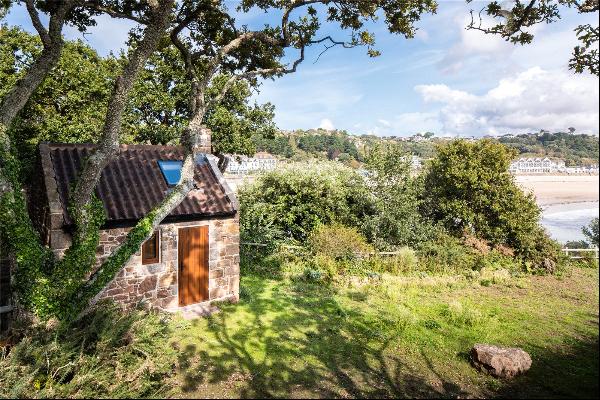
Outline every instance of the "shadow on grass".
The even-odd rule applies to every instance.
[[[539,348],[532,351],[532,366],[528,373],[511,381],[506,382],[496,391],[497,397],[504,398],[569,398],[590,399],[599,397],[599,347],[598,336],[594,338],[574,339],[557,349]]]
[[[364,398],[413,397],[460,398],[477,396],[511,398],[525,398],[598,397],[598,338],[571,340],[559,349],[531,348],[534,364],[528,374],[509,382],[483,377],[463,376],[460,382],[454,382],[445,371],[436,371],[436,363],[429,359],[425,350],[414,356],[404,354],[398,344],[404,333],[404,326],[380,313],[378,318],[344,307],[337,302],[334,289],[299,281],[290,285],[257,278],[245,278],[245,294],[239,305],[225,306],[222,312],[209,317],[208,326],[210,342],[204,345],[185,347],[180,354],[180,364],[185,383],[182,390],[190,396],[261,398],[285,397]],[[461,362],[467,362],[467,352],[457,355]],[[205,322],[193,321],[197,328],[206,326]]]
[[[181,357],[185,384],[182,390],[203,396],[203,389],[212,384],[220,393],[211,392],[211,396],[272,397],[357,397],[361,398],[402,397],[453,397],[462,393],[450,384],[435,388],[422,378],[411,374],[400,356],[396,356],[391,346],[402,333],[402,328],[376,319],[369,319],[357,312],[342,308],[335,299],[334,292],[326,287],[298,282],[289,287],[267,287],[261,279],[251,281],[251,293],[230,311],[227,307],[209,319],[208,328],[217,340],[208,349],[191,354],[186,347]],[[232,329],[230,320],[235,317],[235,312],[246,312],[251,315],[243,324]],[[191,357],[197,359],[195,367],[190,361]]]

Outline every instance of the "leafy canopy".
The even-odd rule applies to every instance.
[[[359,227],[366,216],[373,213],[372,199],[362,177],[353,170],[336,163],[323,162],[314,164],[308,167],[304,164],[287,166],[260,176],[255,183],[240,190],[240,222],[243,241],[263,243],[271,243],[275,241],[293,240],[304,242],[318,225],[336,222],[349,226]]]
[[[424,195],[423,212],[433,220],[442,223],[449,231],[460,237],[465,233],[485,239],[494,244],[505,244],[524,252],[533,247],[537,236],[544,235],[539,226],[540,211],[532,194],[525,194],[516,184],[508,171],[508,167],[516,152],[493,140],[481,140],[473,143],[463,140],[457,140],[438,148],[437,155],[431,162],[424,178]]]
[[[104,120],[107,104],[115,78],[122,67],[125,55],[101,57],[83,41],[67,41],[58,64],[30,99],[20,117],[11,128],[11,139],[25,162],[26,173],[31,166],[37,144],[42,141],[76,143],[98,141]],[[150,59],[134,87],[124,118],[123,141],[130,143],[177,144],[189,117],[188,103],[189,93],[189,84],[183,76],[177,51],[173,46],[165,46]],[[217,152],[245,154],[254,154],[255,144],[250,138],[254,135],[272,137],[276,128],[273,122],[274,108],[271,104],[250,104],[251,88],[247,82],[240,81],[231,87],[222,102],[209,109],[205,116],[205,124],[213,130],[213,142]],[[18,28],[10,28],[2,26],[0,30],[0,96],[18,80],[42,49],[38,38]],[[220,75],[207,90],[212,97],[221,90],[227,78]]]
[[[422,242],[430,239],[434,228],[421,216],[419,208],[421,201],[419,194],[422,190],[421,180],[411,175],[411,156],[398,145],[394,144],[377,144],[368,151],[366,161],[366,167],[369,173],[367,180],[374,197],[377,211],[373,216],[364,221],[363,231],[369,240],[381,249],[395,248],[403,246],[419,247]]]

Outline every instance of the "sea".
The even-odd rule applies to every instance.
[[[582,232],[582,227],[587,225],[595,218],[599,216],[599,201],[593,202],[581,202],[560,204],[548,205],[542,207],[543,212],[541,222],[551,236],[558,241],[563,244],[569,241],[584,240],[585,238]]]

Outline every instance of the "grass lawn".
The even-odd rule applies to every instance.
[[[415,278],[384,276],[378,284],[334,289],[301,281],[244,276],[239,304],[223,304],[220,311],[210,317],[188,321],[180,317],[139,310],[124,315],[112,307],[98,308],[71,327],[64,329],[43,325],[29,327],[12,346],[0,348],[0,397],[89,397],[119,398],[126,397],[463,397],[598,398],[598,269],[575,269],[563,277],[528,277],[488,286],[459,277]],[[522,347],[532,355],[534,365],[527,374],[511,381],[499,381],[475,370],[469,365],[468,350],[479,342]]]
[[[238,305],[222,305],[222,311],[209,318],[187,321],[176,319],[170,323],[170,346],[177,350],[179,366],[175,378],[179,384],[175,397],[478,397],[488,396],[545,398],[550,397],[598,397],[598,307],[598,269],[575,269],[564,277],[528,277],[518,282],[485,287],[456,278],[404,278],[386,277],[380,284],[336,290],[304,282],[244,277],[242,283],[242,298]],[[469,364],[468,353],[473,344],[479,342],[522,347],[532,355],[533,365],[528,374],[511,381],[500,381],[475,371]]]

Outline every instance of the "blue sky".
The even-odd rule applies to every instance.
[[[515,46],[479,32],[465,30],[471,8],[480,9],[484,2],[441,1],[437,14],[424,16],[415,39],[409,40],[386,32],[382,23],[373,26],[381,56],[369,59],[364,48],[349,49],[333,48],[315,62],[322,48],[310,49],[298,73],[263,83],[256,100],[276,104],[276,123],[281,129],[336,128],[359,134],[366,133],[403,136],[429,130],[439,135],[465,136],[565,129],[572,126],[580,132],[598,134],[598,78],[589,74],[575,75],[568,70],[567,63],[576,40],[573,28],[582,23],[597,24],[597,15],[582,16],[568,10],[558,23],[536,27],[534,44],[527,46]],[[103,17],[84,39],[102,54],[123,48],[130,25],[122,21]],[[248,15],[238,16],[238,20],[252,27],[260,27],[266,22],[275,22],[276,15],[253,10]],[[32,30],[28,17],[22,8],[16,7],[11,12],[5,22]],[[322,31],[344,39],[348,34],[328,25]],[[76,30],[67,27],[65,34],[67,38],[82,38]]]

